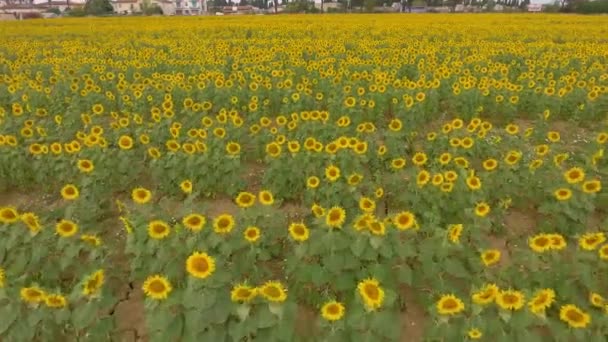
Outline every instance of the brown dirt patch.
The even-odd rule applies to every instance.
[[[143,294],[142,290],[137,287],[129,292],[126,299],[119,302],[115,308],[114,313],[116,327],[116,331],[121,341],[147,341],[145,325],[144,302]]]
[[[420,305],[414,295],[416,289],[406,286],[401,286],[401,295],[404,299],[405,303],[405,309],[401,314],[401,342],[412,342],[423,341],[424,333],[428,320],[425,309]]]

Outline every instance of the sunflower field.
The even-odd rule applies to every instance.
[[[608,150],[608,21],[607,17],[543,15],[352,15],[62,19],[0,23],[0,341],[424,341],[605,341],[608,331]]]

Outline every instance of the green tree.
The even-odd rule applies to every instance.
[[[84,9],[85,13],[89,15],[101,15],[113,13],[113,8],[109,0],[87,0],[86,5],[85,3]]]

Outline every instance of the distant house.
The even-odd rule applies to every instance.
[[[224,15],[245,14],[252,14],[254,13],[259,9],[250,5],[245,5],[243,6],[226,6],[222,7],[222,12]]]
[[[43,2],[39,3],[35,5],[36,7],[41,9],[43,10],[47,10],[51,8],[56,8],[58,9],[62,12],[66,11],[66,9],[71,8],[71,9],[84,7],[84,3],[76,3],[73,1],[69,1],[53,0],[55,1]]]
[[[122,14],[128,14],[139,13],[143,12],[144,6],[144,0],[112,0],[111,3],[113,7],[115,13]],[[176,7],[174,2],[170,0],[151,0],[149,5],[156,5],[161,8],[164,15],[172,15],[176,14]]]

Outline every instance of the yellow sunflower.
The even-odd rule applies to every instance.
[[[258,289],[258,293],[262,295],[265,299],[271,302],[275,302],[279,303],[284,302],[287,298],[287,291],[282,283],[275,281],[268,281]]]
[[[601,260],[608,260],[608,244],[606,244],[602,246],[598,249],[598,254]]]
[[[591,323],[591,316],[580,309],[576,306],[572,304],[568,304],[561,306],[560,311],[560,319],[568,324],[571,328],[584,328]]]
[[[428,159],[425,153],[421,152],[417,152],[412,158],[412,162],[417,166],[422,166],[426,163]]]
[[[586,181],[581,185],[583,192],[584,192],[588,194],[596,193],[600,191],[601,191],[602,187],[601,186],[601,182],[598,180],[589,180],[591,181]]]
[[[65,296],[58,294],[51,294],[45,296],[44,301],[47,307],[52,308],[62,308],[66,306],[67,304],[67,300]]]
[[[535,252],[540,253],[542,253],[551,249],[551,239],[549,235],[547,234],[539,234],[529,238],[528,243],[529,247]]]
[[[548,234],[551,240],[551,249],[556,250],[560,250],[564,249],[567,245],[567,243],[565,239],[562,235],[554,233],[552,234]]]
[[[368,311],[374,311],[380,308],[384,302],[385,296],[384,290],[381,288],[378,280],[374,278],[368,278],[358,283],[357,289],[359,294],[362,299],[365,306]]]
[[[168,279],[164,276],[156,274],[148,277],[144,282],[142,288],[143,291],[146,296],[155,300],[162,300],[166,299],[172,290],[172,287]]]
[[[97,271],[86,277],[84,281],[83,280],[83,285],[82,294],[86,296],[93,296],[97,295],[105,282],[105,274],[104,270],[97,270]]]
[[[480,189],[482,185],[481,181],[478,177],[471,175],[473,176],[467,177],[466,182],[467,186],[472,190],[478,190]]]
[[[572,192],[570,189],[564,188],[560,188],[556,190],[555,189],[554,194],[555,198],[560,201],[564,201],[569,200],[572,196]]]
[[[88,159],[81,159],[77,161],[77,166],[80,171],[84,173],[89,173],[93,171],[94,169],[94,165],[92,161]]]
[[[231,232],[235,225],[235,221],[232,215],[228,214],[221,214],[215,218],[213,223],[214,229],[215,232],[219,234],[226,234]]]
[[[180,189],[186,194],[190,194],[192,193],[193,185],[191,180],[185,180],[180,183]]]
[[[321,307],[321,314],[324,319],[331,322],[339,320],[344,316],[345,312],[345,307],[342,303],[335,301],[330,301],[326,303]]]
[[[474,328],[473,328],[468,330],[467,335],[471,340],[476,340],[480,339],[483,335],[483,334],[480,329]]]
[[[325,169],[325,175],[327,179],[331,182],[333,182],[340,178],[340,169],[332,164]]]
[[[201,231],[204,227],[206,223],[206,219],[203,215],[195,213],[193,213],[186,216],[182,219],[182,224],[188,229],[194,232],[196,232]]]
[[[485,202],[480,202],[476,204],[475,210],[475,214],[480,217],[485,217],[491,210],[490,206]]]
[[[416,181],[418,186],[418,187],[422,187],[428,183],[431,178],[431,177],[430,173],[426,170],[422,170],[418,173]]]
[[[34,213],[32,212],[26,212],[28,213],[23,213],[20,218],[23,223],[27,226],[30,231],[30,233],[34,235],[40,231],[42,227],[40,221],[39,217]]]
[[[364,212],[369,213],[373,212],[376,208],[376,203],[371,198],[367,197],[361,197],[359,200],[359,208]]]
[[[210,256],[206,253],[198,252],[194,252],[186,259],[186,270],[191,276],[202,279],[208,278],[215,270],[215,262],[214,258]]]
[[[311,208],[311,210],[315,217],[318,218],[325,216],[325,209],[319,205],[315,203],[314,203]]]
[[[416,220],[415,216],[412,212],[408,211],[403,211],[399,213],[397,213],[394,217],[393,222],[396,227],[400,230],[406,230],[410,229],[415,226]]]
[[[19,220],[20,216],[17,210],[13,207],[1,207],[0,210],[0,223],[7,224],[16,222]]]
[[[246,228],[243,234],[244,237],[248,242],[253,243],[259,240],[261,233],[260,229],[257,227],[251,226]]]
[[[0,288],[4,288],[6,284],[6,274],[4,269],[0,267]]]
[[[608,303],[604,297],[597,293],[591,292],[589,295],[589,302],[590,302],[592,306],[599,308],[604,308],[605,305],[608,304]]]
[[[325,221],[327,226],[331,228],[341,228],[345,221],[346,217],[346,212],[343,208],[338,206],[334,206],[328,210]]]
[[[137,187],[132,190],[131,196],[133,201],[138,204],[144,204],[148,203],[151,199],[152,197],[152,193],[148,190],[142,187]]]
[[[499,250],[493,249],[488,249],[490,250],[486,250],[481,253],[481,259],[484,265],[487,266],[491,266],[499,262],[500,261],[501,253]]]
[[[148,234],[152,239],[161,240],[167,237],[170,233],[170,226],[165,222],[161,220],[154,220],[148,223]]]
[[[497,285],[493,284],[486,284],[477,291],[472,294],[472,299],[475,304],[484,305],[494,302],[497,296],[500,291]]]
[[[238,206],[242,208],[248,208],[254,205],[255,203],[256,197],[254,194],[247,192],[240,192],[237,196],[235,201]]]
[[[256,297],[257,293],[257,289],[253,287],[249,286],[245,284],[237,284],[232,288],[231,293],[231,298],[232,302],[239,303],[249,303],[252,299]]]
[[[550,307],[555,301],[556,295],[554,289],[543,289],[536,292],[534,296],[528,304],[530,311],[538,315],[543,315],[546,309]]]
[[[524,294],[522,292],[509,289],[510,290],[503,290],[498,293],[496,297],[496,302],[498,306],[505,310],[513,310],[515,311],[520,309],[524,306],[525,300]]]
[[[460,242],[460,237],[463,230],[463,225],[461,224],[453,224],[448,227],[448,238],[450,242],[457,244]]]
[[[565,180],[569,183],[572,184],[578,183],[584,180],[585,176],[585,173],[583,169],[578,167],[573,167],[565,172],[564,175]]]
[[[309,231],[305,224],[300,222],[301,223],[291,223],[288,229],[289,233],[293,240],[300,242],[302,242],[308,240],[309,236]]]
[[[36,286],[33,286],[29,287],[25,287],[20,290],[20,294],[21,300],[27,303],[32,304],[36,304],[44,301],[46,294],[43,290]]]
[[[486,159],[482,164],[483,168],[487,171],[492,171],[496,169],[498,165],[498,161],[495,159]]]
[[[101,245],[102,241],[101,240],[98,236],[94,235],[86,234],[84,234],[80,236],[80,240],[91,245],[96,247]]]
[[[270,205],[274,204],[274,197],[272,193],[268,190],[263,190],[259,192],[258,197],[259,200],[262,205],[270,206]]]
[[[599,232],[593,233],[589,232],[584,234],[580,237],[578,241],[581,248],[588,251],[593,251],[603,243],[606,241],[606,236],[604,232]]]
[[[62,237],[70,237],[75,235],[78,231],[78,225],[74,222],[70,220],[64,219],[63,219],[57,223],[55,229],[56,227],[56,233]]]
[[[77,187],[75,185],[71,184],[66,184],[61,190],[61,196],[66,200],[74,200],[78,198],[79,196],[79,191]]]
[[[318,187],[320,183],[320,179],[319,178],[315,176],[312,176],[307,178],[306,186],[310,189],[314,189]],[[350,176],[349,178],[349,185],[350,183]]]
[[[438,313],[442,315],[455,315],[465,310],[465,306],[462,300],[452,294],[448,294],[446,295],[442,295],[440,299],[437,301],[436,306]]]

